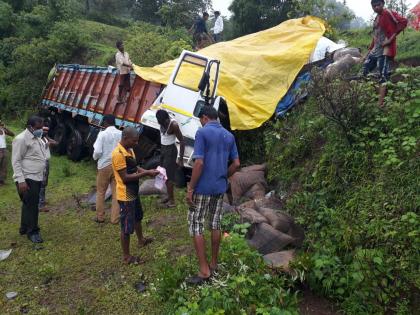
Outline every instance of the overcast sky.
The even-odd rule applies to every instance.
[[[354,11],[357,16],[359,16],[368,21],[371,17],[373,13],[371,7],[369,0],[347,0],[347,5]],[[229,13],[228,8],[232,0],[213,0],[213,6],[214,10],[219,10],[223,16],[230,16],[230,11]],[[412,8],[419,0],[410,0],[406,2],[409,4],[409,8]]]

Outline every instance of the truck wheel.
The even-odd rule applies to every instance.
[[[76,129],[72,129],[71,133],[67,142],[67,156],[73,161],[78,161],[80,160],[82,156],[83,146],[83,142],[81,132]]]
[[[59,154],[63,154],[66,152],[67,138],[67,131],[66,126],[62,123],[58,123],[56,127],[54,129],[54,135],[53,139],[57,142],[57,145],[51,147],[51,148],[55,153]]]
[[[156,155],[152,157],[144,163],[143,168],[147,170],[154,169],[160,165],[160,155]]]

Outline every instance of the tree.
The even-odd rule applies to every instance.
[[[0,1],[0,39],[7,37],[13,32],[15,20],[15,15],[14,15],[12,7],[7,3]]]
[[[288,19],[288,14],[292,11],[295,6],[295,1],[287,0],[234,0],[230,6],[229,9],[233,14],[232,20],[236,35],[243,35],[263,30],[278,24]]]
[[[408,8],[407,1],[405,0],[389,0],[385,2],[387,2],[387,6],[388,8],[397,12],[404,16],[407,14]]]

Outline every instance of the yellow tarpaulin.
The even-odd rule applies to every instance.
[[[232,130],[247,130],[256,128],[272,117],[278,103],[286,93],[301,69],[307,62],[317,43],[325,31],[325,26],[320,19],[313,17],[306,17],[286,21],[276,27],[235,39],[231,41],[218,43],[201,50],[198,53],[221,61],[220,80],[217,94],[222,96],[227,100],[231,125]],[[151,68],[134,66],[134,72],[145,80],[166,84],[176,64],[176,59]]]

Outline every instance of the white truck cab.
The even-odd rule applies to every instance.
[[[183,50],[167,85],[160,94],[150,108],[143,115],[140,122],[145,126],[155,129],[160,130],[160,126],[157,121],[156,116],[157,110],[162,109],[166,110],[169,114],[171,118],[176,120],[179,125],[185,140],[184,165],[191,168],[194,142],[196,132],[201,126],[198,115],[203,106],[212,106],[218,110],[221,97],[216,97],[217,88],[219,79],[220,61],[213,59],[188,51]],[[179,151],[179,143],[177,139],[178,153]]]

